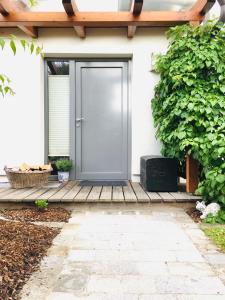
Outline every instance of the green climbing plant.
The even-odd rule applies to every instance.
[[[30,41],[28,41],[24,39],[19,40],[14,36],[12,35],[7,39],[0,37],[0,49],[3,50],[8,46],[10,48],[14,55],[16,55],[18,44],[25,50],[29,50],[31,54],[36,53],[36,55],[38,55],[42,52],[42,48],[36,44],[34,40]],[[8,76],[4,74],[0,74],[0,92],[3,97],[8,93],[13,95],[15,93],[14,92],[11,86],[11,82]]]
[[[12,51],[14,55],[16,55],[18,42],[24,50],[29,50],[31,54],[35,52],[37,56],[38,55],[42,52],[42,48],[36,44],[34,40],[30,41],[28,41],[24,39],[17,40],[17,39],[14,35],[10,35],[9,38],[6,38],[0,37],[0,49],[3,50],[8,46]],[[0,93],[3,97],[7,94],[14,94],[14,92],[11,86],[11,82],[8,76],[0,73]],[[31,7],[35,6],[38,2],[35,0],[29,0],[28,2]]]
[[[155,66],[155,70],[160,76],[160,80],[155,89],[155,95],[152,101],[153,116],[156,129],[156,136],[162,141],[162,154],[171,157],[176,157],[182,162],[187,154],[192,154],[194,158],[198,160],[202,167],[202,177],[197,192],[202,195],[206,201],[217,200],[220,204],[225,205],[225,41],[225,27],[223,23],[210,21],[203,25],[195,27],[188,24],[172,28],[166,33],[169,40],[169,46],[166,54],[157,56]]]

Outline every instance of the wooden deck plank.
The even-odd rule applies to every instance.
[[[124,198],[122,186],[113,186],[112,191],[112,201],[115,202],[123,202],[124,200]]]
[[[40,188],[40,189],[35,192],[34,192],[26,197],[24,199],[25,202],[30,200],[34,200],[37,199],[43,195],[41,194],[44,194],[47,190],[48,192],[49,188]]]
[[[132,182],[131,184],[136,195],[138,202],[149,202],[150,200],[148,196],[139,183],[135,182]]]
[[[160,195],[164,202],[175,202],[176,200],[174,196],[167,192],[159,192],[158,194]]]
[[[190,195],[186,194],[188,193],[180,192],[170,192],[171,195],[175,198],[177,202],[185,202],[190,200]]]
[[[7,190],[12,189],[10,187],[6,187],[4,188],[0,188],[0,194],[6,191]]]
[[[150,198],[150,202],[154,203],[158,203],[162,201],[162,199],[158,193],[154,192],[147,192],[147,194],[149,197]]]
[[[74,181],[69,181],[68,183],[64,184],[62,188],[56,193],[49,198],[49,201],[54,200],[59,200],[63,198],[63,196],[67,194],[76,184],[76,182]]]
[[[112,186],[104,186],[103,185],[102,190],[100,197],[100,202],[111,202],[112,198]]]
[[[11,188],[7,188],[3,191],[1,191],[0,196],[0,200],[1,198],[1,197],[7,194],[11,193],[15,191],[16,190]]]
[[[195,201],[200,200],[203,198],[200,196],[189,194],[188,194],[191,200],[197,200]]]
[[[41,195],[41,198],[44,199],[48,200],[49,198],[60,190],[60,188],[49,188],[46,192]]]
[[[21,189],[12,189],[12,192],[8,193],[5,194],[1,196],[1,199],[4,200],[10,200],[15,199],[16,196],[19,195],[24,192],[28,190],[25,188]]]
[[[91,191],[87,198],[88,202],[97,202],[97,200],[99,200],[101,194],[102,188],[102,186],[94,186]]]
[[[75,199],[74,197],[75,202],[85,202],[92,188],[92,186],[83,186],[79,192],[75,197]]]
[[[137,198],[131,186],[130,182],[128,182],[127,186],[123,186],[123,190],[125,202],[137,202]]]
[[[62,197],[62,201],[69,202],[71,202],[79,192],[81,189],[81,187],[77,181],[75,184],[70,191],[69,191]]]
[[[13,195],[13,199],[19,199],[17,200],[21,199],[20,200],[24,199],[28,196],[34,193],[35,192],[39,191],[40,189],[40,187],[33,187],[35,188],[30,188],[23,192],[15,195],[14,197]]]

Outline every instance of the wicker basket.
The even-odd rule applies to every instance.
[[[5,167],[4,169],[6,173],[8,179],[13,189],[14,188],[23,188],[40,186],[48,183],[48,177],[53,169],[48,170],[38,171],[29,171],[31,172],[23,171],[16,171],[10,168]]]

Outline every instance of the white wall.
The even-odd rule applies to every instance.
[[[37,163],[43,160],[43,133],[44,127],[43,102],[42,61],[40,57],[31,56],[27,54],[22,50],[18,51],[18,55],[14,56],[7,46],[5,50],[0,52],[1,57],[0,68],[0,73],[4,73],[12,80],[11,85],[16,93],[15,96],[7,96],[3,99],[0,95],[0,175],[4,166],[4,165],[15,166],[24,161]],[[6,33],[1,31],[1,37]]]
[[[165,28],[139,28],[133,40],[126,38],[126,29],[87,29],[87,39],[81,39],[77,37],[73,29],[40,29],[38,43],[43,45],[45,57],[130,57],[132,66],[131,91],[132,113],[132,174],[139,174],[139,166],[140,156],[148,154],[160,154],[160,145],[155,138],[155,133],[150,105],[150,101],[154,94],[154,87],[158,80],[157,76],[150,71],[151,65],[151,53],[166,52],[167,42],[165,38]],[[12,80],[12,85],[16,93],[16,96],[8,96],[0,100],[0,175],[5,165],[16,166],[24,162],[35,164],[44,163],[44,82],[43,61],[41,57],[32,56],[20,50],[15,58],[10,51],[1,51],[0,72],[8,75]],[[62,10],[61,1],[49,0],[39,0],[40,4],[36,9],[41,10]],[[81,10],[93,10],[94,0],[76,0]],[[0,31],[0,35],[6,36],[11,33],[16,33],[18,37],[23,37],[20,31],[16,30],[5,29]],[[109,10],[116,10],[115,0],[110,0],[108,4]],[[218,16],[218,5],[214,10],[213,14]],[[98,0],[98,4],[103,4],[102,0]]]
[[[153,96],[154,87],[158,79],[154,73],[150,72],[151,64],[151,52],[162,52],[166,50],[167,42],[164,36],[165,29],[138,29],[134,39],[127,39],[125,29],[88,29],[86,39],[81,39],[77,37],[75,31],[72,29],[40,29],[38,43],[43,45],[46,57],[50,56],[61,57],[131,57],[132,72],[131,87],[132,115],[132,174],[138,174],[140,156],[147,154],[159,154],[160,150],[160,145],[155,139],[155,134],[150,106],[150,101]],[[0,102],[0,171],[6,165],[13,166],[18,165],[23,162],[34,163],[42,163],[44,160],[44,95],[43,72],[43,60],[39,57],[31,56],[21,50],[15,58],[9,51],[2,52],[1,65],[0,71],[7,74],[12,80],[12,84],[16,94],[15,96],[8,96]],[[4,30],[5,35],[12,31]]]

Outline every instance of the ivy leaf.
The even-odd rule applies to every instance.
[[[224,183],[225,181],[225,175],[221,174],[219,174],[216,179],[216,181],[220,183]]]
[[[15,56],[16,52],[16,46],[14,40],[11,40],[10,42],[10,46]]]
[[[194,108],[194,104],[193,103],[189,103],[188,105],[188,109],[192,110]]]
[[[33,41],[30,45],[30,49],[31,55],[33,53],[34,49],[34,44]]]
[[[24,50],[25,50],[27,45],[27,41],[25,40],[21,40],[20,42]]]
[[[177,136],[180,140],[184,138],[186,135],[186,133],[184,132],[179,132],[177,135]]]
[[[5,44],[5,40],[2,38],[0,38],[0,45],[3,51]]]
[[[224,93],[225,93],[225,86],[221,86],[220,89],[221,92]]]

